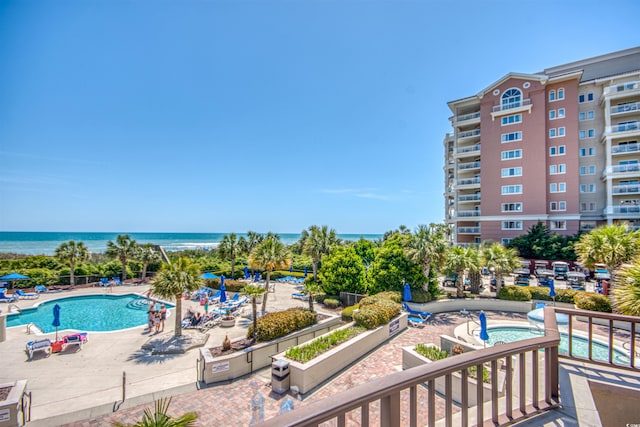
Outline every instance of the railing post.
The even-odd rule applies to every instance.
[[[396,392],[381,399],[380,420],[380,427],[392,427],[396,426],[400,424],[400,392]]]
[[[464,368],[461,372],[461,427],[468,427],[468,386],[469,388],[468,381],[468,370]]]

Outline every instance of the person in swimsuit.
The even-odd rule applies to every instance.
[[[161,305],[160,314],[160,332],[163,332],[164,330],[165,322],[167,315],[167,310],[165,305],[163,304]]]

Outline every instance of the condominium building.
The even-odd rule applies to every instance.
[[[452,228],[455,243],[465,245],[489,240],[504,243],[525,232],[540,220],[554,232],[569,235],[592,229],[599,225],[625,222],[631,227],[640,228],[640,67],[640,47],[554,67],[535,74],[509,73],[475,95],[447,103],[453,114],[450,119],[453,131],[445,136],[445,219]]]

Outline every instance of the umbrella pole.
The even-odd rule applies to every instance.
[[[58,327],[56,327],[56,339],[54,340],[58,341]]]

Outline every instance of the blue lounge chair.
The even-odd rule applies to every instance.
[[[0,302],[1,302],[11,303],[16,301],[20,298],[16,295],[7,295],[6,292],[6,288],[1,288],[4,290],[0,292]]]
[[[100,281],[100,286],[107,287],[111,285],[111,284],[107,278],[101,278]]]
[[[112,281],[115,285],[123,285],[123,284],[120,279],[119,277],[114,277],[113,276]]]
[[[403,303],[402,305],[404,312],[405,310],[408,314],[409,312],[410,317],[418,318],[423,320],[426,321],[432,316],[432,314],[428,312],[423,312],[411,309],[406,303]]]
[[[39,298],[39,294],[37,293],[26,293],[19,289],[18,288],[15,292],[16,295],[18,295],[19,299],[35,299]]]
[[[41,285],[37,285],[36,287],[35,285],[35,291],[38,293],[45,293],[47,292],[47,288],[45,286]]]
[[[420,328],[422,328],[425,326],[426,320],[421,317],[417,317],[411,314],[408,318],[408,322],[409,326]]]
[[[297,299],[304,301],[308,301],[309,297],[308,295],[301,293],[292,293],[292,298]]]

